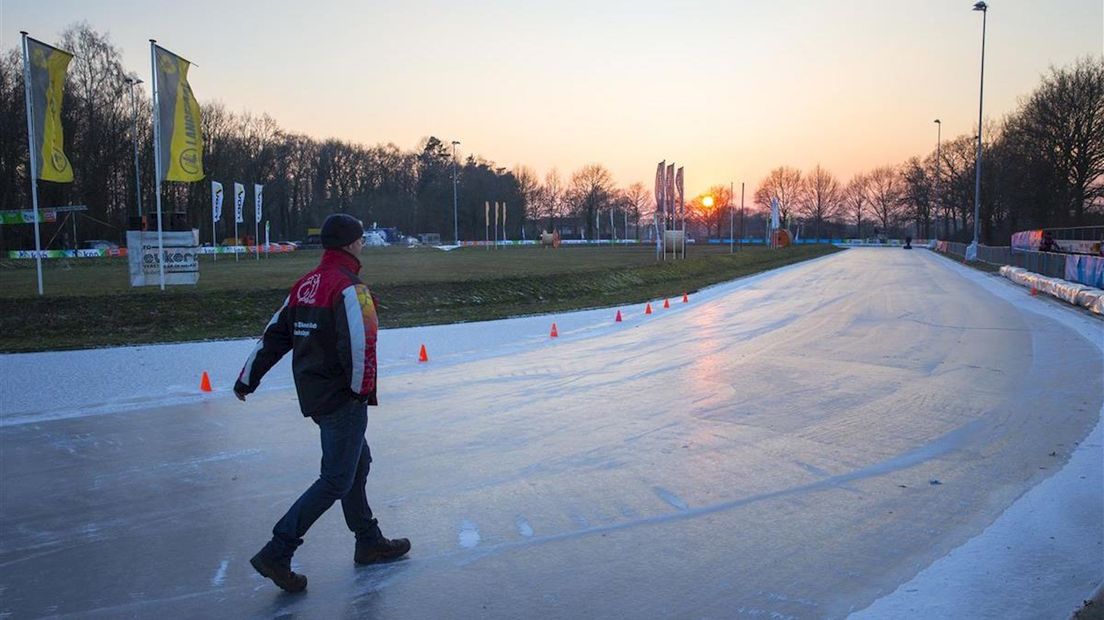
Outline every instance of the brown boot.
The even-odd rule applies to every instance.
[[[405,538],[400,538],[392,540],[382,537],[371,540],[357,540],[354,558],[355,563],[359,565],[367,565],[396,560],[409,552],[411,548],[409,540]]]
[[[290,593],[296,593],[305,590],[307,583],[307,577],[291,571],[290,566],[290,556],[277,553],[271,549],[272,544],[268,543],[264,548],[251,558],[250,563],[259,574],[271,580],[280,588]]]

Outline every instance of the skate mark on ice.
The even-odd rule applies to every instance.
[[[533,536],[534,532],[530,524],[522,515],[518,515],[515,520],[518,531],[521,536],[528,538]]]
[[[569,516],[575,524],[579,527],[585,529],[590,528],[590,523],[588,519],[584,516],[576,513]]]
[[[619,523],[584,528],[579,530],[486,546],[464,560],[464,564],[471,564],[483,558],[516,549],[620,531],[697,518],[775,499],[836,489],[850,482],[872,478],[911,468],[947,454],[965,448],[985,425],[984,420],[974,420],[932,441],[878,463],[810,483],[691,509],[680,509],[680,512],[657,515]],[[657,494],[664,490],[658,487],[653,487]],[[672,495],[673,500],[683,502]]]
[[[224,559],[221,562],[215,574],[211,580],[211,586],[218,587],[222,586],[225,580],[226,572],[228,567],[229,561]]]
[[[469,549],[473,548],[478,545],[481,539],[478,528],[475,523],[466,520],[462,522],[458,537],[460,546]]]
[[[686,511],[690,508],[682,499],[664,488],[656,486],[653,489],[657,496],[672,506],[681,511]]]
[[[797,465],[808,472],[819,478],[827,478],[831,477],[831,474],[825,470],[801,461],[794,461],[796,465]]]

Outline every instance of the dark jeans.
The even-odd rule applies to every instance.
[[[322,455],[320,476],[299,498],[273,529],[273,551],[289,557],[302,542],[302,538],[311,526],[335,501],[340,500],[347,526],[359,539],[370,540],[379,538],[381,534],[366,498],[365,485],[371,462],[370,450],[365,438],[367,408],[366,404],[353,401],[329,414],[312,418],[320,429]]]

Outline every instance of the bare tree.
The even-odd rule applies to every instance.
[[[531,167],[520,165],[514,168],[513,174],[518,184],[519,192],[524,202],[522,206],[526,221],[539,220],[541,186],[539,178]]]
[[[603,209],[608,208],[614,193],[614,184],[612,176],[608,170],[600,164],[588,164],[572,175],[570,194],[575,213],[584,219],[587,238],[599,238],[601,225],[596,216]]]
[[[564,184],[557,169],[553,168],[546,175],[540,193],[540,216],[547,218],[549,230],[553,230],[559,220],[567,216],[567,199]]]
[[[781,216],[784,222],[796,207],[802,190],[802,177],[799,170],[785,166],[773,169],[761,182],[754,195],[754,201],[769,213],[772,199],[777,199]]]
[[[1087,213],[1104,210],[1104,57],[1085,57],[1066,69],[1052,68],[1039,87],[1024,101],[1020,110],[1008,119],[1003,136],[1006,149],[1017,172],[1009,181],[1017,185],[1018,208],[1036,225],[1075,225],[1085,222]]]
[[[867,189],[869,184],[868,178],[864,174],[856,173],[845,187],[843,191],[843,209],[846,216],[854,221],[856,226],[856,235],[859,239],[863,238],[862,229],[863,216],[869,208]]]
[[[119,50],[113,45],[108,35],[96,32],[85,22],[68,27],[61,35],[60,46],[76,55],[68,68],[63,110],[63,125],[72,137],[67,136],[68,152],[75,178],[80,176],[81,182],[52,187],[53,199],[59,203],[80,202],[88,206],[87,215],[109,222],[120,232],[124,227],[126,195],[133,173],[133,153],[130,144],[131,115],[128,88]]]
[[[635,182],[622,192],[624,207],[628,212],[629,216],[629,220],[635,227],[637,240],[641,240],[641,220],[643,216],[653,210],[654,204],[650,192],[644,184],[640,182]]]
[[[27,159],[27,144],[22,67],[22,61],[20,53],[13,49],[0,54],[0,200],[0,209],[7,210],[29,208],[29,201]]]
[[[805,177],[801,185],[801,191],[797,205],[800,214],[806,218],[814,220],[816,240],[820,240],[822,223],[835,217],[841,208],[843,200],[841,185],[834,175],[817,164]]]
[[[926,163],[921,161],[919,157],[912,157],[904,165],[902,171],[903,199],[905,207],[906,217],[910,217],[914,226],[915,234],[926,238],[930,236],[931,208],[931,200],[933,192],[933,184],[931,174],[932,167]]]
[[[706,236],[713,236],[714,230],[719,238],[721,234],[722,224],[727,224],[729,220],[729,213],[728,209],[732,198],[729,186],[725,185],[714,185],[706,193],[693,197],[687,204],[687,220],[706,229]]]
[[[875,218],[879,224],[883,235],[888,235],[890,230],[898,225],[901,217],[904,191],[901,176],[893,166],[883,166],[871,171],[868,176],[867,195],[868,201]]]
[[[941,151],[941,177],[936,200],[944,214],[946,221],[954,224],[953,230],[945,233],[947,238],[966,234],[973,212],[975,181],[976,137],[963,135],[943,143]]]

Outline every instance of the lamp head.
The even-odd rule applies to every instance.
[[[987,5],[984,1],[980,1],[975,3],[972,10],[986,12],[987,10]]]
[[[941,124],[941,120],[940,119],[936,119],[935,118],[934,123],[939,124]]]

